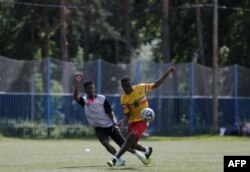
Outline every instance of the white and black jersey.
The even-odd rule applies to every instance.
[[[78,103],[82,106],[84,107],[85,114],[88,121],[91,126],[96,127],[102,127],[104,128],[109,127],[113,125],[113,122],[108,115],[108,113],[112,112],[112,109],[109,103],[104,95],[100,95],[96,94],[94,99],[87,99],[87,96],[80,97],[80,101]],[[114,116],[114,122],[117,122],[117,120]]]

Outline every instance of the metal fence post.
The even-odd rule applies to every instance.
[[[31,112],[30,119],[33,123],[34,120],[35,112],[35,69],[33,66],[31,77]]]
[[[101,85],[102,87],[102,80],[101,82],[102,78],[102,75],[101,77],[102,73],[102,63],[101,59],[98,59],[97,62],[97,71],[98,69],[97,74],[97,84],[98,82],[97,87],[97,93],[100,94],[101,94],[101,89],[102,91]]]
[[[194,109],[194,102],[193,98],[194,92],[194,64],[192,61],[189,66],[190,70],[190,76],[189,74],[190,78],[189,84],[190,90],[190,106],[189,110],[190,116],[190,131],[192,135],[194,131],[194,115],[193,117],[194,113],[193,115]]]
[[[51,102],[50,91],[51,75],[51,59],[49,56],[47,59],[47,125],[48,133],[48,137],[50,137],[50,132],[51,116]]]
[[[235,107],[234,115],[235,121],[236,123],[238,120],[238,66],[236,63],[234,66],[234,97],[235,103],[234,101]]]
[[[156,131],[158,131],[160,133],[166,131],[165,129],[164,131],[164,126],[167,130],[168,124],[167,126],[168,119],[167,121],[168,117],[168,114],[166,113],[164,114],[165,111],[161,108],[163,108],[162,103],[163,105],[164,98],[161,98],[160,94],[162,90],[162,87],[155,89],[156,95],[156,100],[154,101],[157,101],[157,105],[156,109],[159,116],[160,117],[156,118],[157,120],[157,124],[161,124],[159,125],[154,125],[154,127],[157,127]],[[154,78],[158,78],[160,76],[160,72],[163,70],[164,64],[163,67],[160,67],[159,64],[155,63],[154,71],[155,75]],[[165,119],[164,116],[166,117],[166,121],[162,119]]]

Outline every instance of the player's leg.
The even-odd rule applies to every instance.
[[[153,151],[153,148],[151,147],[147,147],[145,153],[146,158],[151,161],[150,158],[151,155]]]
[[[117,151],[116,150],[109,142],[109,134],[108,129],[99,127],[97,127],[95,128],[96,136],[99,140],[101,144],[105,147],[107,151],[113,155],[115,155]]]
[[[122,147],[123,143],[125,143],[125,140],[121,132],[120,131],[118,132],[111,131],[110,136],[114,141],[115,143],[121,147]],[[147,160],[146,156],[141,152],[137,150],[130,148],[129,147],[128,151],[133,154],[137,156],[140,161],[141,159],[142,163],[144,163],[144,165]],[[147,150],[145,149],[145,147],[143,151]]]
[[[110,132],[110,136],[116,144],[120,147],[122,147],[122,146],[125,142],[125,138],[124,137],[120,131],[119,132],[111,131]],[[128,151],[134,154],[135,154],[136,151],[134,149],[130,148],[129,147]],[[144,150],[146,149],[142,150],[142,151],[146,151]]]
[[[112,131],[112,127],[105,128],[97,127],[96,130],[96,134],[99,140],[102,144],[107,150],[109,152],[113,155],[115,155],[117,151],[116,150],[109,142],[109,136],[111,136]],[[116,165],[119,166],[124,166],[126,161],[121,158],[119,158]],[[119,142],[120,142],[125,139],[121,138],[119,138]]]
[[[125,139],[121,133],[120,131],[114,131],[110,130],[109,133],[109,135],[118,146],[121,147],[125,141]]]
[[[110,167],[115,166],[117,162],[124,153],[129,150],[129,148],[133,147],[136,143],[136,137],[134,133],[133,132],[129,133],[129,134],[126,140],[122,146],[121,147],[118,153],[114,156],[112,160],[107,162],[107,163]]]
[[[134,148],[141,151],[145,153],[145,156],[147,160],[145,163],[146,165],[150,163],[151,161],[150,157],[152,153],[153,150],[152,147],[145,147],[139,144],[137,143],[139,142],[137,142]],[[148,123],[143,121],[140,121],[136,123],[135,131],[138,133],[138,137],[137,137],[138,139],[138,141],[148,126]]]
[[[145,122],[143,121],[139,121],[141,122],[130,123],[128,129],[129,133],[125,142],[122,146],[118,153],[116,155],[113,159],[113,160],[108,162],[108,165],[112,167],[113,166],[114,166],[118,158],[119,159],[127,150],[128,152],[129,148],[135,148],[139,139],[146,128],[147,126]],[[147,164],[149,164],[145,161],[142,163]]]
[[[145,153],[146,158],[149,159],[153,151],[153,148],[151,147],[145,147],[137,143],[137,145],[135,147],[136,150],[139,150]]]
[[[135,149],[140,151],[145,152],[146,151],[146,147],[143,146],[138,143],[135,145]]]
[[[144,147],[144,146],[139,144],[138,142],[137,145],[135,147],[136,150],[139,150],[145,153],[146,158],[150,161],[151,161],[150,158],[151,155],[153,151],[153,148],[151,147]],[[149,124],[147,121],[146,124],[146,128],[144,128],[145,126],[143,125],[144,127],[141,127],[142,129],[140,132],[142,132],[143,129],[143,132],[144,133],[146,129],[149,125]]]

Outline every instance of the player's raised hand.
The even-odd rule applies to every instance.
[[[175,71],[175,67],[173,66],[171,66],[171,67],[167,69],[167,73],[169,74],[174,72]]]
[[[82,75],[81,73],[76,73],[74,77],[75,83],[79,83],[81,81]]]

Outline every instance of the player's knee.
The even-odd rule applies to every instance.
[[[122,145],[123,145],[125,141],[121,142],[116,143],[120,146],[118,147],[122,147]]]
[[[108,147],[110,145],[108,141],[106,140],[102,141],[101,140],[102,145],[106,147]]]
[[[135,133],[133,132],[132,131],[129,135],[128,140],[127,138],[127,142],[129,142],[130,147],[134,148],[136,146],[137,142],[137,137]]]
[[[131,132],[130,135],[130,139],[134,141],[135,140],[137,139],[137,136],[135,132]]]

